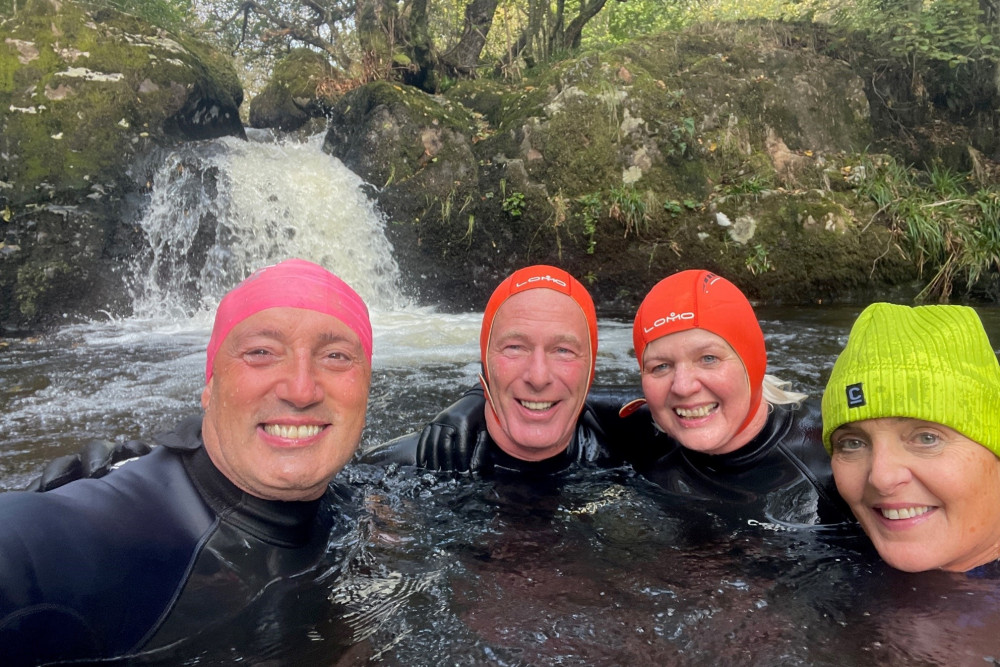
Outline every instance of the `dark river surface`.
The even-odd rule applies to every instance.
[[[1000,663],[1000,582],[994,575],[905,574],[884,566],[858,535],[811,529],[792,529],[668,497],[629,469],[579,472],[553,481],[457,478],[354,463],[338,477],[355,496],[322,564],[285,585],[279,603],[252,621],[200,639],[160,662],[165,665],[769,665],[979,665]],[[179,314],[168,307],[184,299],[159,283],[136,288],[137,314],[128,318],[96,317],[94,323],[70,325],[39,337],[0,340],[0,491],[19,490],[48,460],[76,450],[89,438],[146,439],[198,410],[212,306],[234,280],[202,292],[203,305]],[[375,358],[364,449],[419,427],[476,381],[480,313],[450,314],[405,305],[365,278],[385,274],[383,249],[359,251],[355,243],[344,256],[320,256],[296,246],[249,250],[244,264],[251,267],[296,254],[321,262],[355,284],[373,307]],[[817,398],[860,306],[758,309],[769,348],[769,372]],[[601,318],[597,384],[638,385],[637,365],[631,355],[631,327],[626,318]],[[978,308],[994,344],[1000,343],[1000,307]],[[166,249],[151,261],[180,261],[184,251]],[[282,157],[239,154],[240,148],[227,148],[243,162]],[[333,216],[309,209],[277,217]],[[253,164],[243,168],[262,173],[270,170]],[[331,208],[344,208],[342,192]]]

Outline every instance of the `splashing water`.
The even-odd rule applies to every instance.
[[[212,310],[225,292],[256,269],[294,256],[309,260],[328,268],[357,290],[373,310],[392,310],[405,305],[398,289],[399,271],[383,231],[384,221],[363,191],[363,181],[336,159],[320,151],[322,136],[318,135],[306,142],[248,142],[233,138],[192,145],[170,155],[154,177],[150,208],[140,223],[150,247],[134,259],[131,289],[135,318],[176,320]]]

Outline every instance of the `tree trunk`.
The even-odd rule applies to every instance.
[[[395,23],[395,7],[390,7],[388,17],[384,0],[358,0],[355,13],[358,39],[361,49],[361,59],[364,78],[370,80],[386,77],[391,66],[391,54],[394,38],[391,29],[387,30],[387,26],[393,27]]]
[[[401,35],[406,44],[408,53],[413,65],[403,71],[403,82],[431,93],[437,92],[439,84],[436,70],[438,64],[434,54],[434,50],[428,23],[427,0],[413,0],[409,13],[409,21],[405,28],[405,34]]]
[[[553,13],[547,0],[530,0],[528,11],[528,23],[516,42],[509,50],[499,68],[510,65],[519,57],[524,57],[526,63],[530,68],[536,60],[543,60],[551,56],[554,52],[579,48],[581,43],[583,27],[602,10],[608,0],[581,0],[578,14],[565,28],[564,0],[558,0]]]
[[[450,69],[452,74],[463,76],[474,76],[488,34],[492,24],[499,0],[472,0],[466,7],[463,33],[457,44],[442,57],[442,61]]]
[[[563,48],[576,49],[580,47],[583,29],[587,22],[588,22],[601,11],[606,4],[608,0],[582,0],[579,13],[567,27],[563,36],[561,45]]]

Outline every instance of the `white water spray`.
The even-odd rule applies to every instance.
[[[322,134],[305,143],[245,141],[229,138],[193,145],[171,154],[154,177],[150,208],[140,223],[150,247],[135,259],[132,293],[135,318],[173,321],[212,311],[224,293],[256,269],[295,256],[326,266],[358,291],[373,310],[394,310],[404,305],[398,289],[399,272],[385,235],[383,220],[363,191],[363,181],[336,159],[322,152]]]

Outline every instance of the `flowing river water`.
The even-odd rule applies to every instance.
[[[936,573],[909,575],[888,569],[854,536],[747,521],[664,497],[628,469],[580,472],[549,484],[444,477],[351,463],[339,477],[358,496],[349,531],[331,538],[327,567],[303,579],[298,604],[267,627],[243,627],[210,638],[164,664],[332,665],[337,664],[436,665],[872,665],[881,664],[976,665],[1000,663],[1000,587],[995,579]],[[325,265],[357,288],[372,309],[375,355],[364,449],[419,427],[476,381],[480,313],[449,313],[408,303],[379,219],[355,175],[321,151],[319,137],[302,144],[258,139],[253,142],[222,140],[188,148],[168,158],[154,181],[152,204],[141,224],[150,247],[131,267],[134,314],[124,318],[105,313],[37,337],[0,340],[0,491],[20,489],[53,457],[76,451],[88,439],[147,439],[198,410],[212,312],[222,294],[258,266],[296,255]],[[769,371],[817,397],[860,306],[758,309],[769,348]],[[625,315],[601,317],[598,384],[637,385],[629,319]],[[994,343],[1000,342],[1000,308],[978,308]]]

